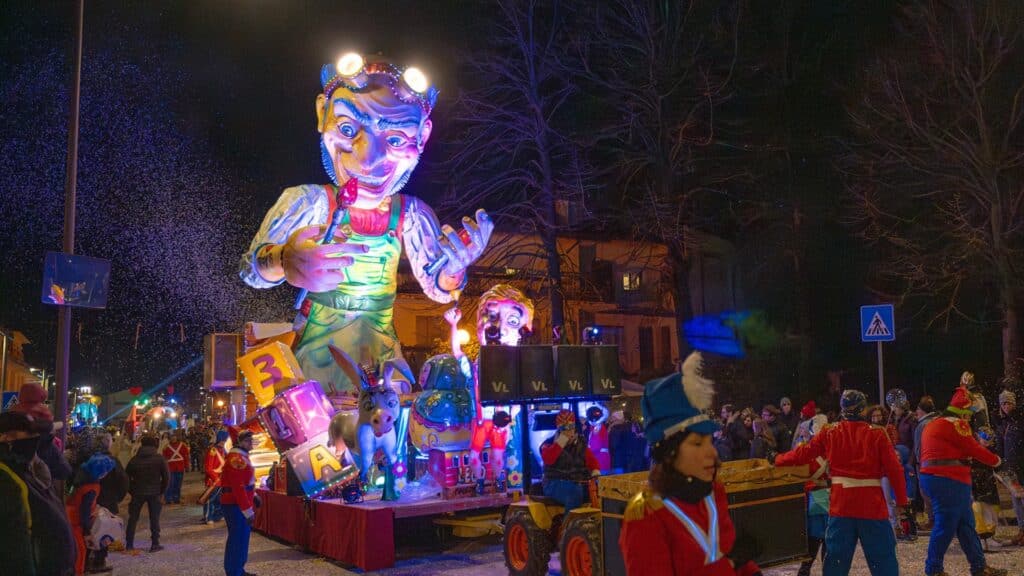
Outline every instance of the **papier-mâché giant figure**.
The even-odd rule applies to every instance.
[[[463,219],[464,229],[458,233],[448,225],[441,226],[430,207],[414,197],[398,194],[408,181],[432,132],[430,115],[438,93],[417,68],[403,68],[386,61],[346,54],[335,64],[324,65],[321,74],[322,93],[317,96],[316,107],[323,165],[332,183],[303,185],[286,189],[267,215],[241,262],[240,277],[253,288],[269,288],[285,282],[308,291],[295,323],[300,335],[294,350],[306,378],[318,380],[329,395],[359,389],[359,384],[336,364],[327,346],[332,345],[346,352],[356,363],[373,365],[390,359],[399,372],[394,379],[401,386],[412,380],[392,323],[399,259],[403,249],[425,294],[435,302],[448,303],[465,284],[466,268],[484,252],[494,226],[484,210]],[[358,180],[356,199],[339,207],[338,189]],[[322,244],[334,212],[341,216],[331,244]]]

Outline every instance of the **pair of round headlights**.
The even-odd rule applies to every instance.
[[[354,52],[344,54],[337,60],[336,67],[338,74],[359,84],[365,84],[365,73],[366,63],[361,55]],[[401,79],[404,85],[411,91],[419,95],[425,94],[430,86],[429,82],[426,76],[419,68],[409,67],[402,72]]]

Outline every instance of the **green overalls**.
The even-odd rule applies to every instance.
[[[328,347],[332,345],[345,352],[357,363],[375,369],[382,360],[394,359],[399,366],[394,378],[406,380],[400,373],[410,371],[402,356],[400,343],[393,326],[394,305],[397,286],[397,271],[402,250],[399,227],[404,200],[397,194],[391,198],[390,217],[386,231],[381,236],[370,236],[354,232],[351,228],[347,210],[338,228],[348,236],[348,242],[365,245],[369,248],[365,254],[353,255],[354,264],[345,269],[345,280],[333,291],[309,294],[311,304],[307,320],[294,351],[306,378],[317,380],[327,395],[350,391],[358,393],[361,384],[350,376],[359,373],[358,365],[344,369],[337,364]]]

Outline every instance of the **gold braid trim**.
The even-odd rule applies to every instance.
[[[664,505],[660,496],[642,491],[632,497],[626,508],[624,515],[624,521],[630,521],[641,520],[647,515],[661,509]]]

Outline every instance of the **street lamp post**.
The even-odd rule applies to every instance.
[[[75,6],[76,10],[74,48],[66,171],[63,242],[63,251],[68,254],[74,254],[77,171],[80,85],[81,71],[84,0],[76,0]],[[67,397],[68,393],[71,320],[71,307],[61,306],[58,313],[58,338],[56,371],[58,390],[55,397],[57,418],[66,419],[68,414]],[[68,426],[63,426],[59,432],[62,442],[66,440]]]

